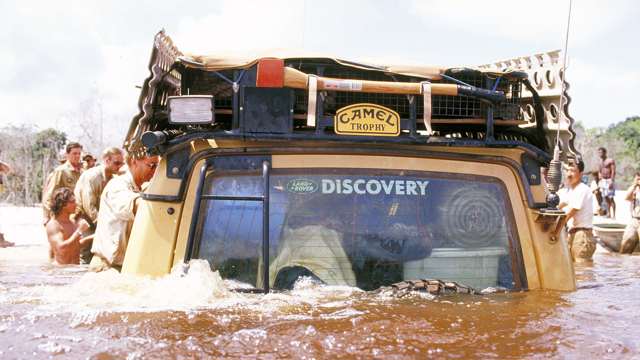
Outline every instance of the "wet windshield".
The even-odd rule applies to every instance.
[[[506,200],[503,185],[493,178],[422,172],[337,169],[294,170],[273,169],[270,181],[270,228],[269,277],[271,287],[289,289],[299,276],[309,276],[327,284],[355,286],[369,290],[404,280],[419,279],[439,279],[455,281],[480,289],[493,286],[515,289],[526,287],[520,277],[522,271],[518,242],[511,224],[511,210]],[[205,259],[225,278],[256,287],[262,287],[262,202],[230,200],[208,200],[203,202],[199,225],[198,257]],[[205,193],[218,195],[259,196],[263,194],[262,176],[245,173],[215,172],[207,176]]]

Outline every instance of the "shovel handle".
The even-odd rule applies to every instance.
[[[422,90],[421,83],[398,82],[391,82],[364,80],[341,79],[317,76],[317,89],[322,90],[352,92],[383,93],[405,95],[403,94],[422,95]],[[505,100],[506,98],[503,92],[477,88],[472,86],[468,86],[452,84],[431,83],[431,91],[433,95],[443,95],[450,96],[465,95],[481,99],[492,102],[500,102]],[[284,86],[297,89],[307,89],[309,75],[295,69],[288,67],[284,67]]]

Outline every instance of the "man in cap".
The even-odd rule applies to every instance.
[[[89,153],[86,153],[82,158],[83,165],[82,165],[84,170],[87,170],[92,168],[96,166],[96,160],[97,160],[94,156]]]

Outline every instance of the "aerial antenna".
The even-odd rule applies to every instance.
[[[557,209],[559,202],[559,196],[557,195],[562,179],[562,164],[560,160],[560,130],[562,115],[564,113],[563,106],[565,93],[566,81],[565,82],[566,74],[567,54],[570,28],[572,5],[572,0],[569,0],[569,7],[565,37],[565,41],[562,67],[561,74],[561,94],[559,102],[560,108],[556,132],[556,140],[554,150],[553,158],[550,162],[548,174],[549,181],[548,184],[549,194],[547,197],[547,203],[550,208]]]
[[[567,22],[565,37],[565,41],[563,53],[563,61],[561,73],[561,94],[559,102],[560,107],[559,107],[561,115],[563,110],[566,82],[565,80],[566,76],[566,67],[567,61],[568,47],[570,28],[571,17],[572,7],[572,0],[569,0],[569,6]],[[560,121],[558,121],[556,136],[556,147],[560,146],[559,145],[559,139]],[[559,120],[562,119],[560,115]]]

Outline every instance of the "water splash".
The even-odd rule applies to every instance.
[[[174,268],[170,274],[159,278],[121,274],[114,270],[110,270],[98,273],[85,273],[75,282],[64,286],[42,285],[30,289],[22,296],[22,300],[35,301],[40,302],[38,309],[51,312],[72,312],[74,316],[72,322],[74,326],[94,322],[101,312],[109,312],[185,310],[208,307],[220,299],[229,299],[240,295],[229,291],[217,271],[211,271],[208,263],[203,260],[193,260],[190,265],[190,271],[184,275],[180,268]]]

